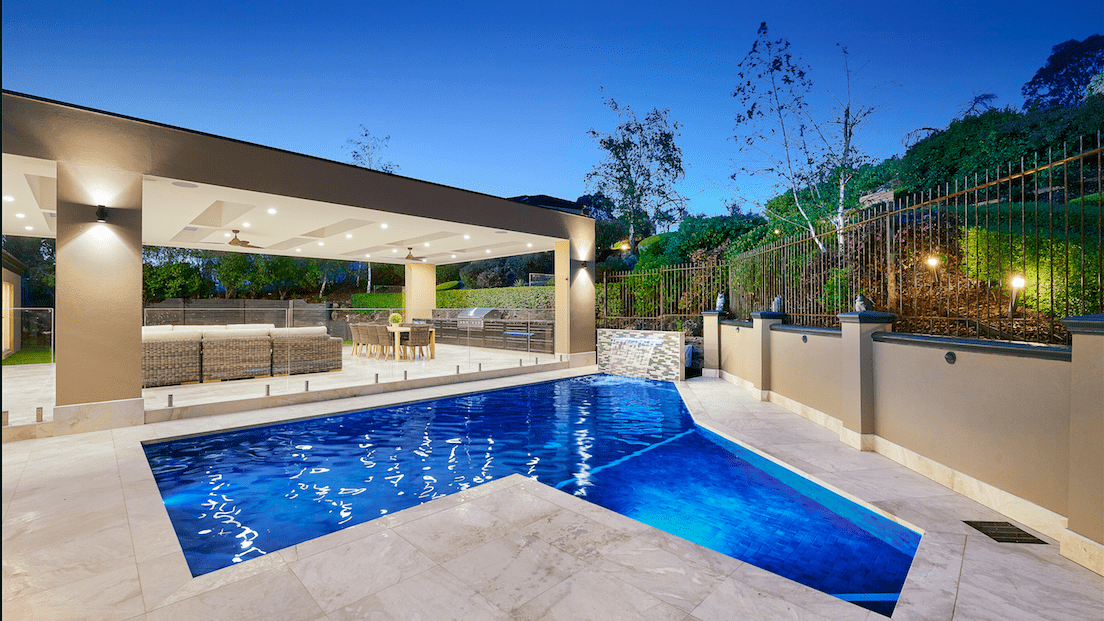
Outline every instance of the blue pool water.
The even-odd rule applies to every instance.
[[[618,376],[596,375],[148,444],[145,450],[192,574],[196,576],[507,475],[520,473],[647,524],[883,614],[891,615],[921,535],[847,500],[762,457],[694,425],[673,384]]]

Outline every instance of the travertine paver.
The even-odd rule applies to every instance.
[[[726,619],[875,620],[883,617],[515,475],[192,579],[166,516],[158,513],[160,498],[139,444],[141,439],[211,431],[264,421],[274,421],[573,375],[580,371],[561,371],[525,377],[257,411],[111,431],[6,444],[3,451],[3,609],[6,619],[171,619],[260,618],[298,621],[372,619],[671,619],[677,621]],[[850,450],[820,427],[720,380],[696,379],[681,385],[701,423],[784,459],[788,456],[814,470],[813,474],[926,530],[893,619],[1091,619],[1104,613],[1104,579],[1058,555],[1058,546],[999,545],[961,524],[961,519],[1008,519],[877,455]]]

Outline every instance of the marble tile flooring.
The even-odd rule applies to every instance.
[[[380,360],[362,355],[352,356],[351,345],[343,348],[342,369],[338,371],[148,388],[142,390],[146,410],[166,408],[168,395],[172,394],[176,407],[264,396],[267,385],[272,396],[304,392],[304,381],[310,381],[310,389],[315,391],[334,388],[372,384],[378,379],[379,383],[403,382],[404,377],[415,379],[455,374],[458,366],[462,373],[528,366],[553,362],[557,358],[552,354],[438,344],[433,360],[421,357],[411,360]],[[11,365],[2,367],[3,409],[9,412],[9,424],[16,425],[35,423],[36,407],[43,407],[43,421],[49,421],[53,418],[55,373],[53,364]]]
[[[883,617],[652,528],[520,476],[515,475],[192,579],[140,446],[142,441],[557,378],[595,370],[590,367],[193,419],[91,433],[10,443],[3,445],[3,612],[5,619],[248,619],[321,620],[388,619],[521,621],[543,619],[647,619],[709,621],[725,619],[876,620]],[[893,619],[939,620],[1087,620],[1104,618],[1104,579],[1060,556],[1056,542],[1028,528],[1051,545],[998,544],[966,526],[961,521],[1009,519],[878,455],[842,448],[836,435],[719,379],[698,378],[678,385],[698,423],[802,468],[811,475],[926,530]]]

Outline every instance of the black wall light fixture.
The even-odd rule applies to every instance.
[[[97,208],[96,214],[97,222],[101,223],[106,222],[109,214],[108,210],[105,206],[101,205]]]

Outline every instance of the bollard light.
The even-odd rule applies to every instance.
[[[266,384],[265,391],[265,395],[266,397],[270,396],[270,385],[268,384]]]
[[[309,380],[305,380],[304,385],[304,392],[309,392]]]
[[[36,422],[40,422],[39,423],[43,422],[43,408],[41,407],[37,407],[36,410]]]
[[[173,407],[173,395],[168,393],[167,398],[167,407]]]

